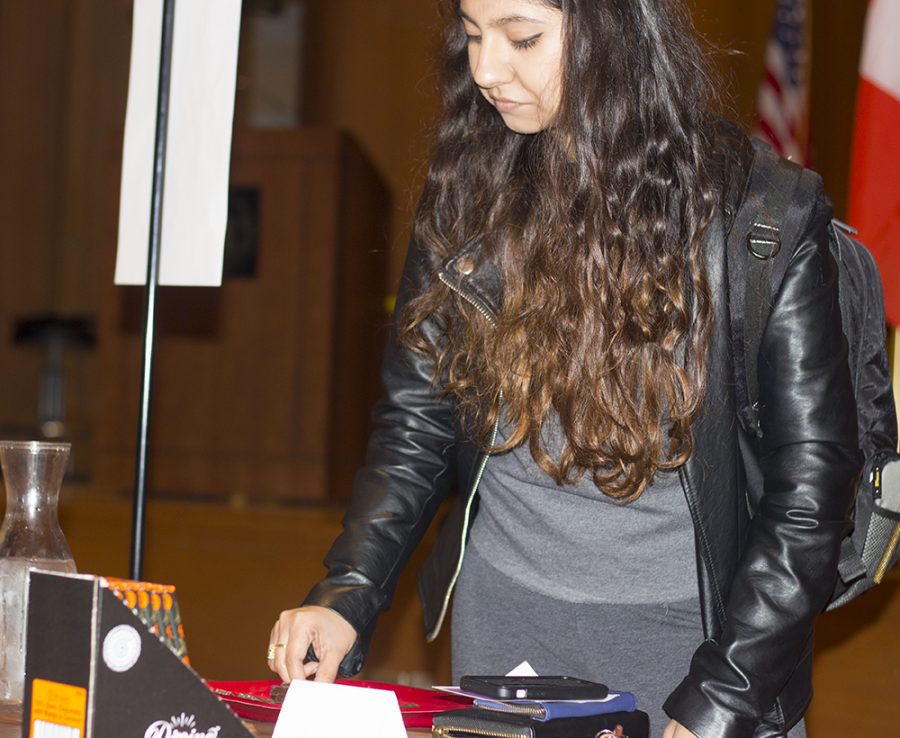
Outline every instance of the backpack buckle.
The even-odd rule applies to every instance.
[[[747,247],[751,254],[756,258],[764,261],[773,258],[779,253],[781,246],[780,229],[776,227],[760,223],[754,222],[747,237]]]

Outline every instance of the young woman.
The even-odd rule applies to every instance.
[[[449,20],[444,51],[444,111],[398,298],[397,321],[383,368],[384,399],[378,406],[366,465],[358,476],[342,533],[325,559],[329,575],[313,589],[302,607],[282,613],[271,634],[268,664],[284,679],[358,672],[379,612],[388,608],[398,575],[445,497],[459,493],[419,580],[427,633],[436,636],[453,593],[453,673],[503,673],[527,658],[539,673],[567,673],[635,692],[657,735],[667,738],[745,738],[804,734],[801,720],[810,698],[812,623],[830,595],[859,462],[853,401],[826,230],[830,214],[824,197],[793,255],[762,339],[759,362],[764,498],[751,521],[739,452],[730,345],[724,232],[746,180],[750,144],[710,112],[710,76],[686,13],[679,0],[443,0]]]

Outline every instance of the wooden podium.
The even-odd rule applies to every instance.
[[[385,187],[358,147],[346,136],[329,129],[237,132],[234,137],[225,277],[221,288],[159,288],[151,422],[149,488],[154,494],[219,497],[245,496],[251,500],[322,501],[346,497],[354,470],[363,457],[370,407],[377,395],[377,374],[389,316],[385,313],[388,197]],[[111,237],[98,325],[96,442],[93,474],[98,488],[119,492],[132,489],[140,370],[144,289],[113,285],[115,238]]]

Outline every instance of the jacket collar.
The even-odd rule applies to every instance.
[[[481,248],[481,237],[470,240],[457,254],[445,261],[438,271],[438,278],[480,311],[491,323],[495,325],[502,304],[503,286],[499,268],[493,261],[485,256]]]

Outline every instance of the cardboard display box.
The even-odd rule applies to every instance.
[[[30,580],[26,657],[26,674],[22,738],[252,738],[252,733],[206,686],[200,677],[175,654],[148,626],[112,592],[104,578],[33,571]]]

